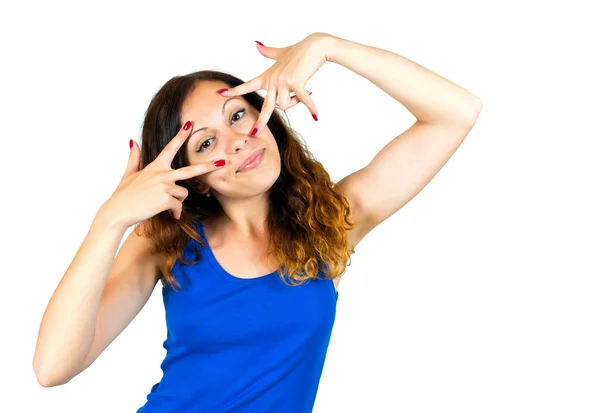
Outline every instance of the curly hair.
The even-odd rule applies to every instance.
[[[286,284],[286,275],[293,280],[291,285],[298,285],[309,279],[315,279],[320,271],[330,280],[344,273],[355,247],[349,242],[346,231],[352,229],[357,224],[350,221],[350,207],[346,198],[340,193],[322,164],[314,158],[300,137],[283,119],[276,108],[267,124],[277,143],[281,159],[281,172],[270,192],[270,207],[267,225],[269,236],[268,253],[273,255],[278,263],[283,263],[277,273]],[[153,247],[153,253],[160,253],[164,256],[168,273],[160,275],[163,288],[167,283],[176,291],[179,284],[171,272],[177,259],[187,265],[196,264],[200,259],[200,250],[196,247],[196,258],[192,261],[185,261],[183,251],[190,238],[196,240],[200,245],[206,246],[195,227],[198,223],[222,211],[221,207],[216,198],[203,196],[182,180],[176,183],[188,189],[188,195],[183,202],[183,208],[179,221],[164,211],[136,225],[135,230],[141,229]],[[142,129],[140,170],[152,162],[182,127],[181,114],[184,101],[200,81],[220,81],[232,87],[245,83],[240,79],[221,71],[205,70],[171,78],[153,97],[145,114]],[[173,159],[171,168],[176,169],[190,165],[186,152],[182,147]],[[265,98],[254,92],[242,95],[246,101],[260,112]]]

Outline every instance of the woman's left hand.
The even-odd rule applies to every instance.
[[[316,107],[305,88],[307,82],[327,60],[326,49],[332,36],[325,33],[313,33],[294,45],[282,48],[269,47],[261,45],[257,42],[258,51],[264,56],[277,61],[261,75],[245,83],[221,93],[224,96],[232,96],[243,95],[258,90],[267,90],[264,102],[252,135],[257,135],[267,123],[277,104],[280,110],[286,110],[301,102],[309,109],[314,119],[318,121],[318,112]],[[295,92],[295,96],[290,96],[291,92]]]

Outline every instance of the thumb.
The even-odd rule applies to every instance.
[[[140,157],[140,152],[139,148],[137,144],[134,140],[130,139],[130,152],[128,161],[126,169],[124,174],[124,178],[130,175],[139,171]]]
[[[266,57],[271,59],[276,60],[281,52],[287,48],[282,48],[268,47],[264,45],[264,44],[260,42],[255,40],[258,49],[261,54]]]

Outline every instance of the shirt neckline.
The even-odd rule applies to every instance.
[[[256,277],[252,278],[243,278],[235,276],[226,271],[219,263],[213,253],[205,233],[204,228],[204,223],[205,222],[201,221],[199,227],[199,231],[206,245],[204,249],[209,262],[217,274],[228,280],[233,282],[250,284],[251,283],[260,283],[268,281],[274,276],[278,276],[278,272],[277,270],[273,272]]]

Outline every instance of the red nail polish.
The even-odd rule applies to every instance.
[[[216,92],[220,94],[221,94],[228,90],[227,88],[223,88],[225,89],[221,89]]]
[[[133,141],[131,138],[129,142],[130,149],[132,149],[133,145]]]
[[[313,117],[315,121],[318,121],[318,117],[314,114],[312,114],[312,118]]]
[[[214,162],[214,166],[216,167],[220,167],[225,165],[226,163],[226,161],[222,159],[220,160],[218,160]]]
[[[191,126],[191,122],[189,121],[187,121],[183,127],[183,130],[187,131]]]
[[[255,40],[255,42],[261,46],[264,46],[264,44],[259,41]]]
[[[251,134],[253,136],[255,136],[258,131],[258,129],[256,128],[254,128]]]

